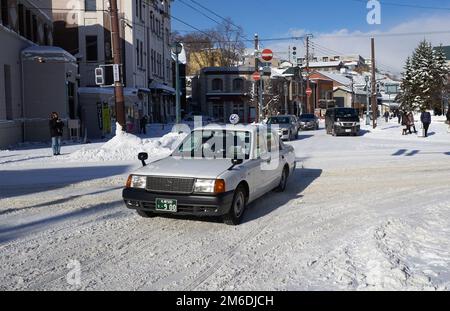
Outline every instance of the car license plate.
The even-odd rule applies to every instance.
[[[165,199],[156,199],[156,210],[159,211],[175,213],[177,212],[177,200]]]
[[[347,133],[351,133],[351,129],[346,129],[345,132]]]

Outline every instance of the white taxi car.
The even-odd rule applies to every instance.
[[[193,130],[169,157],[147,164],[148,154],[142,153],[138,156],[144,166],[129,177],[123,193],[123,198],[127,207],[136,210],[139,215],[145,217],[152,217],[162,214],[169,214],[203,216],[221,216],[226,224],[238,225],[241,221],[247,205],[272,190],[284,191],[289,177],[294,171],[296,166],[294,149],[280,141],[277,133],[261,125],[228,125],[224,126],[207,126]]]

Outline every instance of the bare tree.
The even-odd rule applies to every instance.
[[[195,74],[197,70],[206,67],[218,66],[225,67],[237,66],[242,58],[245,50],[245,44],[242,39],[243,37],[243,28],[235,26],[231,19],[226,19],[215,28],[199,32],[194,32],[184,35],[177,33],[172,33],[173,41],[183,42],[187,53],[188,66],[187,70],[189,74]]]

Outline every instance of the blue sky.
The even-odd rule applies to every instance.
[[[366,21],[367,10],[365,2],[352,0],[319,0],[311,1],[293,0],[263,1],[247,0],[195,0],[199,3],[224,17],[231,17],[237,24],[242,26],[248,35],[252,35],[257,32],[263,37],[270,37],[282,35],[288,33],[289,29],[306,29],[311,32],[329,32],[339,29],[360,30],[358,31],[384,30],[401,22],[428,15],[445,12],[445,10],[439,10],[391,6],[387,4],[394,2],[402,4],[436,7],[447,7],[450,14],[450,1],[429,0],[425,1],[412,0],[408,1],[399,1],[391,0],[382,5],[382,24],[378,26],[369,25]],[[212,27],[215,23],[200,14],[179,1],[175,0],[172,13],[175,16],[201,29]],[[181,30],[193,30],[187,26],[174,21],[173,28]],[[194,6],[190,0],[182,0]]]
[[[386,64],[400,70],[403,65],[404,60],[410,53],[420,40],[426,38],[434,44],[450,45],[450,0],[432,0],[422,1],[414,0],[406,1],[386,0],[384,4],[381,0],[382,12],[382,25],[369,25],[366,20],[367,13],[366,2],[362,0],[317,0],[309,1],[295,0],[261,1],[249,0],[194,0],[222,16],[232,18],[235,23],[242,26],[247,36],[251,38],[254,33],[259,33],[262,38],[284,37],[294,33],[312,33],[317,34],[317,41],[323,46],[346,53],[358,53],[365,56],[369,53],[365,46],[366,38],[337,40],[323,39],[320,35],[327,35],[343,32],[347,34],[362,33],[372,33],[427,32],[449,30],[449,35],[425,35],[394,38],[383,38],[379,40],[380,57]],[[175,0],[172,7],[172,15],[198,28],[203,29],[214,27],[215,23],[186,5],[179,0]],[[270,48],[287,50],[287,45],[300,44],[292,42],[266,43]],[[187,26],[173,21],[173,30],[193,30]],[[418,8],[404,7],[389,5],[391,3],[422,6]],[[193,6],[197,6],[190,0],[181,0]],[[428,7],[449,8],[447,9],[427,9],[422,7]],[[217,20],[210,12],[204,12]]]

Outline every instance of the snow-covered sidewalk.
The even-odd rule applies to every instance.
[[[431,143],[448,144],[450,147],[450,129],[449,125],[445,123],[445,117],[433,117],[432,123],[429,130],[429,136],[426,138],[421,136],[422,125],[419,118],[416,115],[416,122],[415,122],[417,134],[402,135],[402,131],[405,127],[399,124],[397,118],[390,120],[387,124],[383,118],[379,118],[379,126],[375,129],[365,124],[365,120],[362,120],[362,129],[367,137],[370,138],[401,141],[424,143]]]

